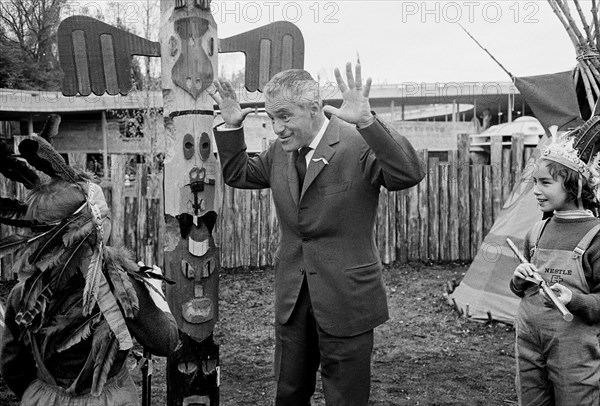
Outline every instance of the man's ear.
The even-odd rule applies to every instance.
[[[322,108],[319,102],[315,100],[311,103],[309,108],[310,108],[311,117],[313,117],[317,115],[321,112]]]

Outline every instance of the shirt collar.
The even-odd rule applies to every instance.
[[[319,131],[312,141],[309,146],[313,151],[316,150],[317,147],[323,137],[327,127],[329,121],[325,116],[323,124]]]

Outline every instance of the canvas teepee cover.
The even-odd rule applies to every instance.
[[[520,299],[509,290],[509,282],[518,261],[506,243],[507,236],[521,249],[527,232],[542,216],[532,192],[533,184],[531,177],[537,159],[540,155],[540,151],[548,141],[548,137],[543,137],[527,163],[519,181],[506,201],[498,218],[482,243],[474,260],[460,284],[448,298],[466,313],[468,305],[468,315],[475,320],[486,320],[490,316],[497,321],[512,323]],[[581,124],[575,91],[570,71],[554,74],[520,78],[515,78],[515,84],[545,129],[552,125],[558,125],[560,130],[567,130]]]

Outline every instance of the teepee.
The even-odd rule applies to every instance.
[[[591,0],[591,21],[589,22],[579,0],[574,0],[570,2],[566,0],[547,0],[559,20],[565,29],[574,46],[576,53],[577,64],[573,72],[573,78],[577,95],[582,118],[587,121],[592,115],[596,104],[600,97],[600,27],[597,0]],[[574,17],[575,12],[578,17]]]
[[[580,23],[577,23],[567,2],[560,0],[547,0],[566,30],[575,47],[578,62],[572,73],[564,72],[553,74],[528,77],[513,77],[515,84],[532,109],[534,114],[546,129],[552,125],[557,125],[560,130],[569,130],[587,120],[580,128],[588,131],[600,125],[600,55],[598,51],[600,44],[600,30],[597,0],[592,0],[591,7],[592,17],[590,26],[578,0],[572,1]],[[447,297],[462,313],[475,320],[495,320],[512,324],[519,300],[509,289],[509,281],[518,262],[504,241],[509,237],[520,246],[526,233],[541,216],[531,192],[530,174],[524,173],[504,204],[500,215],[481,245],[477,255],[459,286]],[[543,137],[525,169],[530,170],[548,139]]]

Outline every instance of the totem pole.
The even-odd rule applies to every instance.
[[[60,62],[65,75],[62,91],[65,96],[97,94],[127,94],[132,88],[130,66],[132,55],[161,56],[163,99],[164,133],[166,149],[164,153],[164,204],[166,235],[164,243],[166,276],[177,283],[167,287],[167,300],[179,327],[183,344],[167,361],[167,405],[219,405],[219,347],[213,340],[213,328],[218,319],[218,294],[219,252],[211,235],[222,203],[223,188],[218,157],[213,147],[212,130],[214,117],[213,102],[206,92],[217,75],[218,52],[244,52],[247,56],[245,83],[247,91],[259,91],[272,75],[288,68],[303,68],[304,46],[302,35],[296,26],[287,22],[276,22],[233,37],[218,40],[217,26],[211,14],[209,0],[161,0],[160,43],[153,42],[85,16],[75,16],[65,19],[59,27],[58,38]],[[144,403],[149,405],[149,392],[145,386]]]

